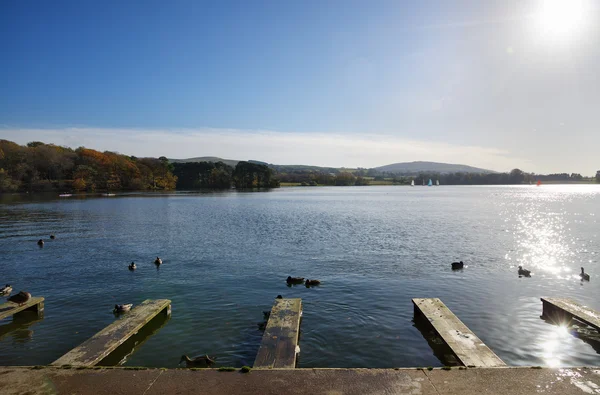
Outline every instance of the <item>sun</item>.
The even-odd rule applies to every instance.
[[[547,38],[555,40],[564,40],[572,38],[578,35],[585,26],[587,19],[589,0],[541,0],[539,8],[534,17],[538,31]]]

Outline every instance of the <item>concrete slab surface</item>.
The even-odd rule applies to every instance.
[[[73,394],[137,394],[141,395],[205,393],[214,394],[307,394],[339,395],[360,394],[438,395],[471,394],[522,395],[529,394],[562,395],[578,394],[589,395],[600,394],[600,367],[559,369],[543,368],[477,368],[444,370],[440,369],[331,369],[254,369],[250,373],[232,372],[220,372],[214,369],[190,370],[178,369],[85,368],[25,367],[0,367],[0,395]]]

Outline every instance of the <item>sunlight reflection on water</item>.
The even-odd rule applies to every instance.
[[[588,263],[594,263],[594,259],[581,260],[581,254],[588,254],[588,245],[591,241],[583,241],[573,235],[571,227],[574,223],[584,223],[581,219],[576,218],[586,215],[594,217],[595,213],[569,213],[566,206],[573,202],[574,197],[582,198],[595,196],[588,188],[580,188],[569,186],[556,185],[535,189],[526,195],[527,199],[516,204],[506,203],[504,210],[499,214],[504,217],[508,227],[507,232],[511,232],[516,240],[516,249],[507,253],[504,258],[511,262],[511,267],[521,265],[535,272],[553,276],[558,279],[570,280],[579,278],[573,269]],[[592,258],[596,253],[591,252]]]
[[[125,301],[137,304],[146,299],[170,298],[173,303],[173,317],[126,360],[130,366],[176,367],[182,353],[216,353],[224,366],[252,365],[263,333],[256,327],[263,311],[269,309],[275,294],[302,298],[304,313],[302,323],[300,367],[363,367],[444,366],[414,324],[411,297],[438,297],[508,365],[588,366],[597,364],[600,347],[600,336],[586,328],[568,328],[568,334],[541,318],[541,296],[569,297],[600,311],[600,288],[596,284],[599,248],[600,185],[574,186],[544,186],[520,186],[412,188],[407,187],[285,188],[266,193],[129,195],[113,199],[95,198],[10,201],[0,204],[0,267],[3,280],[36,294],[46,295],[46,316],[42,321],[22,323],[22,330],[0,338],[2,364],[48,364],[113,321],[111,306]],[[323,280],[322,288],[287,287],[284,280],[288,275],[309,276]],[[40,250],[35,241],[52,233],[59,235]],[[450,261],[465,260],[465,270],[451,271]],[[581,282],[578,275],[582,265],[592,277],[591,282]],[[531,278],[517,276],[518,265],[534,272]],[[166,262],[158,271],[152,262],[158,254]],[[127,271],[127,264],[134,260],[140,265],[134,273]]]

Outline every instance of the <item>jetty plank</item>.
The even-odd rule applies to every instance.
[[[571,299],[565,298],[541,298],[543,305],[543,316],[559,322],[564,318],[569,319],[575,318],[600,331],[600,313],[588,307],[582,305]]]
[[[159,300],[146,300],[139,305],[123,315],[122,318],[116,321],[80,345],[58,359],[51,365],[93,366],[97,364],[143,327],[157,315],[162,312],[170,315],[171,307],[171,301],[166,299]]]
[[[422,314],[437,333],[450,348],[462,364],[466,366],[483,367],[493,367],[506,366],[504,362],[490,349],[438,298],[414,298],[412,300],[415,307],[415,315]]]
[[[16,303],[8,302],[0,305],[0,320],[16,314],[23,311],[34,311],[39,313],[44,310],[44,297],[32,297],[28,302],[20,306]]]
[[[276,299],[272,308],[270,315],[254,364],[254,368],[295,368],[297,355],[296,351],[299,338],[299,330],[302,311],[302,304],[300,298],[292,298],[288,299]]]

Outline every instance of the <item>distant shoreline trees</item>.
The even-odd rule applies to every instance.
[[[228,189],[234,186],[238,189],[271,188],[276,188],[280,186],[280,180],[274,175],[274,170],[265,165],[243,161],[239,162],[234,168],[220,161],[218,162],[198,162],[174,163],[174,173],[178,180],[177,185],[177,189]]]
[[[22,146],[7,140],[0,140],[0,192],[82,191],[89,192],[101,190],[171,190],[175,188],[177,179],[172,173],[171,165],[166,158],[138,158],[107,151],[101,152],[83,147],[75,149],[37,142],[32,142]]]
[[[222,162],[201,162],[171,163],[166,157],[154,158],[138,158],[107,151],[101,152],[83,147],[73,149],[35,141],[23,146],[7,140],[0,140],[0,192],[86,191],[91,192],[102,190],[162,190],[185,189],[229,189],[233,187],[240,189],[273,188],[279,187],[281,182],[310,186],[322,185],[341,186],[368,185],[372,182],[400,185],[409,185],[413,179],[416,185],[427,184],[428,180],[438,180],[443,185],[509,185],[541,182],[593,182],[593,178],[584,179],[581,174],[574,173],[570,174],[565,173],[542,175],[527,173],[517,168],[507,173],[446,173],[424,172],[400,175],[392,172],[384,172],[373,169],[352,169],[321,168],[313,166],[299,166],[267,165],[262,163],[241,161],[234,167]],[[600,183],[600,169],[595,176],[596,182]]]

